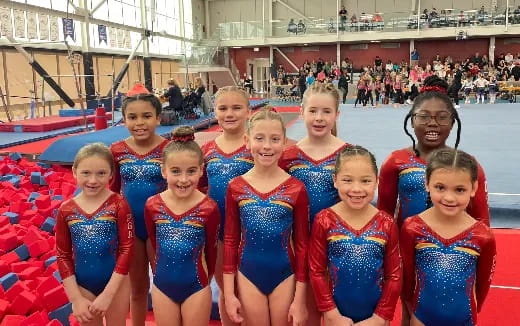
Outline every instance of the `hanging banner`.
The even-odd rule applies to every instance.
[[[116,47],[116,43],[117,39],[116,34],[116,29],[112,27],[109,27],[109,38],[110,46],[112,47]]]
[[[40,14],[38,14],[39,30],[40,41],[41,40],[48,40],[49,38],[49,26],[48,15]]]
[[[50,40],[53,41],[58,41],[59,39],[59,27],[58,18],[53,16],[51,16],[49,17],[50,35]]]
[[[20,38],[24,38],[26,37],[25,32],[25,11],[16,9],[13,11],[14,15],[14,19],[15,37]]]
[[[131,39],[131,35],[129,30],[125,30],[124,33],[124,44],[126,49],[132,49]]]
[[[36,13],[34,12],[28,12],[26,13],[27,19],[27,38],[30,39],[37,39],[37,22]]]
[[[124,31],[121,29],[117,29],[117,47],[119,48],[123,48],[124,46]]]
[[[105,42],[105,44],[109,44],[107,42],[107,27],[104,25],[98,25],[99,45],[100,44],[103,42]]]
[[[1,35],[4,36],[8,36],[12,37],[13,35],[13,31],[11,15],[11,9],[9,8],[0,8],[0,15],[1,31]]]
[[[75,40],[74,22],[73,19],[66,18],[62,18],[63,28],[63,32],[64,38],[66,41],[67,37],[70,37],[74,42]]]

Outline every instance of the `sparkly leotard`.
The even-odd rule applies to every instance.
[[[308,192],[310,205],[310,224],[311,228],[315,216],[318,212],[335,204],[339,201],[338,193],[334,186],[332,176],[334,169],[337,155],[342,150],[351,144],[346,144],[338,149],[333,153],[319,160],[315,160],[310,157],[296,145],[293,145],[284,150],[283,154],[279,162],[280,167],[285,170],[290,174],[304,183]]]
[[[224,253],[223,272],[230,274],[236,273],[237,269],[259,289],[265,295],[269,295],[281,282],[294,273],[297,281],[306,282],[307,278],[307,247],[309,232],[309,204],[306,190],[302,182],[293,177],[289,178],[274,189],[266,193],[259,192],[241,176],[230,181],[226,197],[226,223],[224,239]]]
[[[351,318],[355,323],[371,317],[374,313],[386,320],[392,319],[401,288],[401,263],[399,254],[397,225],[392,217],[381,210],[360,230],[355,230],[332,209],[328,208],[320,212],[316,217],[312,232],[309,248],[309,260],[310,278],[319,311],[325,312],[337,308],[342,315]]]
[[[253,167],[254,162],[249,150],[244,145],[231,153],[224,153],[218,146],[214,140],[212,140],[201,147],[204,154],[205,169],[204,174],[199,183],[199,189],[205,192],[207,187],[207,192],[210,197],[217,202],[220,212],[221,220],[219,234],[219,239],[222,240],[224,232],[225,202],[226,190],[230,180],[247,172]]]
[[[458,326],[463,325],[476,325],[477,315],[481,308],[490,286],[495,263],[496,247],[492,232],[486,225],[478,221],[466,230],[450,239],[446,239],[438,235],[422,220],[420,216],[416,215],[405,220],[400,237],[400,245],[403,262],[403,299],[412,304],[412,311],[419,320],[426,325]]]
[[[218,208],[215,202],[207,196],[195,206],[184,213],[179,215],[172,212],[159,194],[148,199],[145,208],[145,220],[150,240],[156,254],[156,263],[153,281],[155,286],[172,300],[177,303],[182,303],[193,294],[207,286],[214,271],[217,251],[216,244],[218,224],[220,220]]]
[[[379,179],[378,198],[377,206],[389,214],[393,215],[399,199],[399,204],[397,218],[400,226],[407,217],[419,214],[431,206],[427,200],[428,194],[425,188],[425,171],[427,163],[408,149],[401,149],[392,153],[385,161],[382,165]],[[471,200],[466,212],[476,219],[482,221],[489,226],[489,211],[487,195],[486,178],[482,167],[478,164],[478,187],[475,195]]]
[[[98,296],[104,289],[114,272],[125,275],[127,274],[132,253],[134,236],[133,221],[128,204],[122,196],[114,193],[95,211],[89,215],[81,209],[72,198],[63,203],[58,211],[56,222],[56,242],[58,267],[62,279],[75,275],[77,284]]]
[[[138,154],[133,151],[124,140],[112,144],[110,148],[114,157],[115,167],[115,171],[112,183],[110,187],[112,191],[122,194],[129,202],[134,218],[136,236],[142,240],[146,240],[148,236],[146,230],[144,219],[144,206],[147,199],[152,196],[166,189],[166,182],[161,173],[162,152],[168,141],[166,139],[149,152],[143,155]]]

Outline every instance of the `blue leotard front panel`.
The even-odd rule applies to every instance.
[[[426,325],[444,325],[448,326],[473,325],[471,301],[473,296],[477,265],[480,248],[471,241],[472,235],[471,233],[466,237],[447,246],[424,228],[424,237],[418,238],[415,249],[416,271],[418,298],[415,314],[418,319]]]
[[[418,214],[431,207],[431,203],[427,202],[428,194],[425,187],[425,177],[426,163],[421,161],[416,157],[410,153],[409,161],[399,167],[399,179],[398,184],[399,206],[400,215],[403,220],[408,217]]]
[[[245,145],[233,152],[228,154],[224,153],[216,144],[214,140],[201,147],[204,154],[205,168],[205,172],[208,184],[208,194],[217,204],[219,208],[221,218],[219,234],[219,239],[222,240],[223,238],[225,215],[225,201],[226,191],[230,180],[247,172],[253,167],[254,162],[250,152]]]
[[[142,241],[148,238],[144,220],[144,206],[148,198],[162,191],[166,188],[166,182],[161,173],[162,151],[167,142],[166,140],[148,153],[144,155],[138,155],[129,148],[125,141],[122,141],[112,145],[112,150],[116,163],[119,167],[119,172],[121,180],[121,193],[128,201],[134,217],[136,234]]]
[[[385,255],[385,245],[388,240],[388,235],[384,232],[379,231],[380,228],[375,221],[370,222],[362,233],[357,234],[346,228],[342,221],[337,220],[336,227],[327,232],[329,267],[329,274],[332,286],[333,298],[341,314],[350,318],[356,323],[372,316],[381,297],[384,271],[383,266]]]
[[[204,288],[208,283],[206,270],[203,276],[197,272],[204,250],[206,234],[204,226],[205,220],[199,216],[200,210],[196,208],[191,212],[177,221],[164,205],[158,208],[161,213],[153,217],[156,230],[157,257],[156,268],[154,279],[154,284],[174,301],[178,303],[181,303],[194,293]]]
[[[242,225],[242,250],[239,271],[258,287],[260,291],[266,295],[270,294],[276,286],[293,273],[293,269],[289,255],[293,251],[289,247],[292,232],[293,216],[292,212],[294,203],[292,199],[284,195],[286,188],[282,187],[264,199],[257,195],[251,188],[246,186],[245,193],[239,197],[240,218]]]
[[[116,264],[118,244],[117,212],[111,210],[106,202],[91,219],[77,208],[73,209],[73,214],[66,216],[66,222],[69,226],[74,255],[74,262],[75,274],[77,283],[97,296],[102,292],[110,279],[114,270]]]
[[[307,155],[296,145],[290,147],[285,150],[280,163],[281,167],[291,175],[304,183],[308,192],[310,205],[310,226],[312,227],[315,215],[323,209],[333,206],[339,201],[337,190],[334,186],[332,175],[334,171],[337,154],[343,149],[350,145],[346,144],[325,158],[315,161]]]

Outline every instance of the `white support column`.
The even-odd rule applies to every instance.
[[[339,67],[341,67],[341,44],[338,40],[337,45],[337,49],[336,49],[337,58],[336,62]]]
[[[409,50],[409,54],[408,55],[409,59],[408,61],[410,65],[411,62],[411,57],[410,53],[415,49],[415,44],[413,39],[411,39],[409,43],[410,47]],[[410,66],[410,69],[412,69],[415,67]]]
[[[186,52],[185,31],[184,7],[184,1],[182,0],[178,0],[179,2],[179,11],[180,29],[181,35],[183,39],[183,41],[181,41],[181,48],[184,55],[185,61],[186,72],[185,77],[185,88],[188,88],[189,77],[188,76],[189,72],[188,71],[188,57]],[[190,1],[192,0],[187,0]]]
[[[87,0],[80,0],[79,2],[80,8],[84,11],[85,15],[85,21],[80,23],[81,29],[82,45],[81,43],[82,51],[83,52],[90,52],[90,35],[89,31],[90,17],[88,13]]]
[[[267,0],[268,2],[268,16],[267,23],[268,21],[266,32],[264,29],[264,37],[269,37],[273,36],[272,30],[273,12],[273,5],[275,0]]]
[[[496,39],[495,36],[491,36],[489,42],[488,59],[488,60],[490,63],[494,63],[495,57],[495,43]]]
[[[146,9],[146,1],[144,0],[140,0],[141,20],[141,26],[143,30],[148,30],[147,12]],[[143,47],[143,55],[146,57],[150,56],[149,55],[149,42],[148,37],[145,37],[142,43]]]
[[[206,38],[210,38],[211,34],[210,33],[210,22],[209,5],[209,0],[205,0],[205,15],[206,33]]]

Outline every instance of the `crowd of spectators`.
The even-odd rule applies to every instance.
[[[366,106],[369,102],[376,107],[379,103],[388,104],[392,101],[396,106],[402,104],[411,104],[419,92],[423,82],[428,76],[436,75],[450,84],[450,96],[454,97],[455,104],[459,105],[460,94],[465,97],[465,102],[470,103],[474,95],[478,103],[482,103],[486,100],[493,104],[501,82],[510,81],[520,81],[520,54],[502,53],[490,61],[486,54],[476,53],[472,56],[458,61],[449,56],[443,56],[438,53],[421,65],[419,63],[419,53],[414,49],[410,55],[410,60],[403,59],[399,62],[384,59],[378,55],[374,58],[373,65],[368,65],[361,67],[359,80],[356,85],[357,93],[356,104],[360,103]],[[338,64],[335,60],[319,60],[305,61],[298,74],[287,74],[281,64],[277,67],[276,75],[271,80],[271,87],[275,90],[278,97],[292,100],[301,97],[306,88],[316,82],[328,82],[337,86],[343,92],[343,104],[346,97],[353,70],[352,62],[347,57]]]

